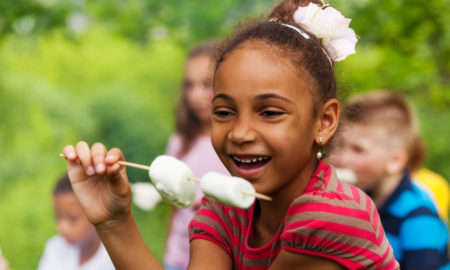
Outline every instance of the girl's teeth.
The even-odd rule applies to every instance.
[[[254,162],[262,161],[266,159],[268,159],[268,157],[260,157],[251,159],[243,160],[245,159],[240,159],[236,157],[234,157],[235,160],[242,163],[248,163],[246,164]]]

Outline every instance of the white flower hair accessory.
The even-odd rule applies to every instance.
[[[293,15],[294,21],[305,29],[319,38],[326,49],[331,60],[336,61],[344,60],[349,55],[355,53],[355,45],[357,41],[356,35],[353,29],[349,27],[351,19],[346,18],[337,10],[327,5],[320,6],[310,2],[309,5],[305,7],[299,7]]]

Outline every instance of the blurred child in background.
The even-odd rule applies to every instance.
[[[8,270],[9,268],[7,260],[2,256],[2,253],[0,248],[0,270]]]
[[[400,263],[401,269],[450,269],[447,250],[448,240],[448,230],[446,225],[439,217],[435,206],[429,196],[411,181],[411,171],[419,167],[425,155],[425,147],[420,137],[416,120],[404,97],[398,94],[386,91],[377,91],[355,97],[343,106],[339,131],[330,154],[329,161],[336,166],[353,170],[357,178],[357,185],[371,196],[379,211],[380,217],[390,243],[394,250],[394,256]]]
[[[181,96],[177,109],[176,122],[176,133],[170,138],[166,152],[166,154],[176,157],[186,163],[192,170],[195,175],[201,176],[209,171],[213,171],[228,174],[227,170],[220,161],[212,146],[210,135],[211,123],[210,125],[212,86],[213,80],[214,60],[213,56],[214,50],[214,43],[208,41],[191,50],[186,61],[184,78]],[[168,236],[165,250],[164,261],[166,269],[186,269],[189,261],[189,244],[188,225],[199,206],[202,195],[201,190],[197,188],[196,198],[192,206],[185,208],[177,208],[172,206],[169,222]]]
[[[427,191],[434,201],[438,212],[443,221],[448,222],[448,218],[450,201],[450,186],[446,179],[442,176],[426,168],[420,168],[413,172],[412,177],[415,183],[422,188]]]
[[[62,269],[67,270],[110,270],[115,269],[106,250],[102,244],[96,232],[94,227],[88,220],[72,189],[68,176],[64,175],[57,183],[53,192],[53,197],[55,213],[57,220],[57,225],[59,234],[47,241],[44,252],[39,264],[39,270],[58,270]]]

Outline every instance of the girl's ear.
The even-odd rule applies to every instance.
[[[387,173],[391,175],[401,173],[407,165],[409,157],[407,151],[403,149],[398,148],[393,150],[392,150],[388,161],[386,165],[386,169]]]
[[[322,105],[322,109],[319,113],[318,122],[318,128],[316,132],[316,143],[320,145],[326,144],[336,131],[338,124],[340,111],[340,107],[339,102],[335,99],[330,99]]]

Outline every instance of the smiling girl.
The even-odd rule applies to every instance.
[[[336,131],[339,114],[339,104],[336,98],[336,84],[332,64],[354,52],[355,34],[348,26],[350,20],[343,18],[339,12],[318,2],[285,0],[273,9],[268,21],[254,23],[241,29],[222,46],[216,66],[212,105],[212,144],[222,162],[232,175],[245,178],[251,182],[257,191],[272,196],[273,202],[257,201],[248,209],[244,210],[222,205],[215,201],[203,199],[203,203],[190,225],[191,251],[189,269],[392,269],[398,268],[373,203],[366,194],[352,186],[339,182],[333,168],[321,161],[323,147]],[[102,144],[96,143],[90,149],[86,142],[80,142],[75,146],[66,146],[64,150],[72,183],[91,221],[95,225],[117,268],[122,269],[162,269],[145,244],[139,233],[130,210],[130,194],[126,172],[116,162],[125,158],[119,149],[107,150]]]

